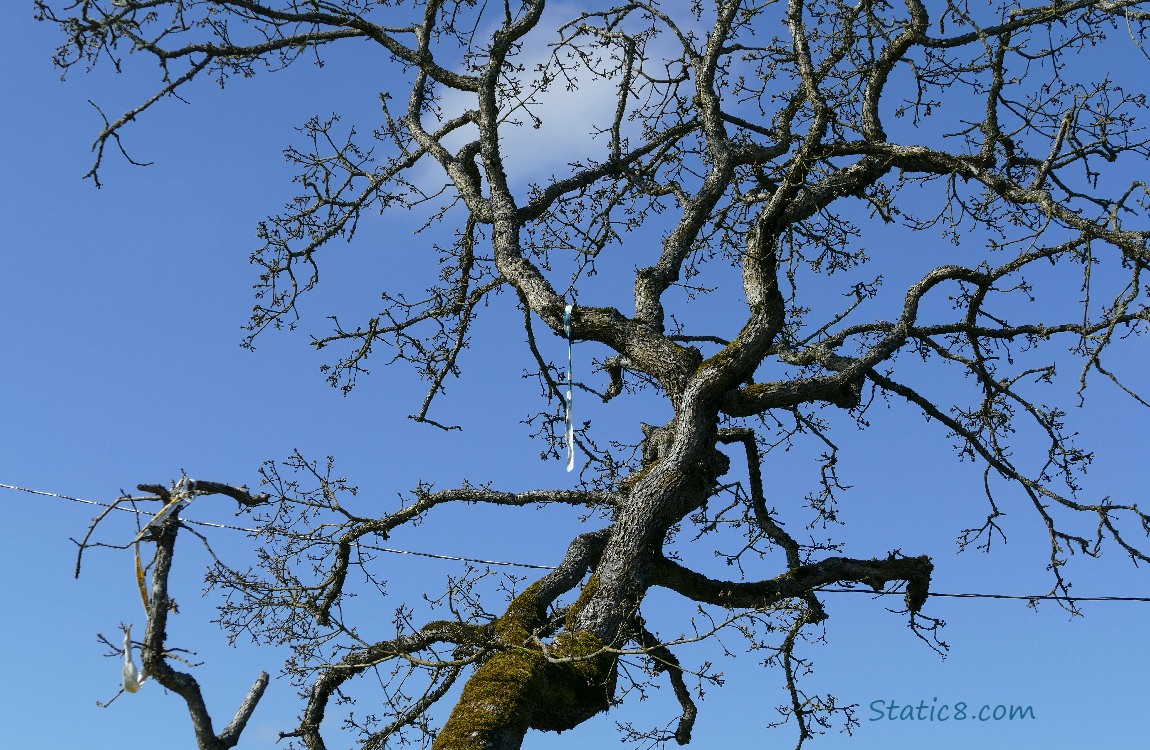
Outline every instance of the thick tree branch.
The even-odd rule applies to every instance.
[[[261,673],[228,726],[219,736],[215,736],[212,720],[197,680],[189,674],[170,667],[167,654],[167,617],[172,604],[168,591],[168,582],[174,557],[175,542],[179,528],[179,517],[173,514],[157,529],[153,539],[157,547],[153,564],[153,580],[150,598],[148,624],[141,654],[144,672],[162,686],[183,698],[190,716],[200,750],[226,750],[238,744],[242,732],[255,709],[267,686],[269,678],[267,673]]]
[[[891,581],[907,582],[906,603],[912,613],[918,613],[927,599],[933,564],[928,557],[892,557],[884,560],[878,559],[863,560],[839,557],[832,557],[796,568],[773,579],[754,582],[741,582],[712,580],[675,562],[662,558],[655,561],[655,585],[670,589],[693,601],[731,608],[768,608],[786,599],[801,598],[818,588],[838,582],[862,583],[880,592]]]

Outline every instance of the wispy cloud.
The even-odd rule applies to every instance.
[[[617,108],[619,77],[604,76],[590,70],[579,60],[563,59],[564,69],[561,75],[552,59],[557,34],[547,32],[580,13],[577,7],[566,4],[549,8],[535,35],[529,35],[513,62],[522,69],[522,92],[516,100],[506,102],[501,138],[505,169],[513,189],[520,193],[531,183],[544,182],[553,175],[563,176],[572,162],[606,158],[610,145],[608,132]],[[450,91],[439,101],[444,121],[476,107],[474,95],[463,92]],[[476,136],[474,129],[454,134],[446,145],[457,148]],[[544,66],[552,79],[545,89],[542,82]]]

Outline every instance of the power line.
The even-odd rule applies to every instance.
[[[976,593],[929,592],[928,597],[949,598],[970,598],[1030,601],[1049,600],[1082,602],[1096,601],[1150,602],[1150,597],[1136,596],[1093,596],[1027,595]],[[546,570],[555,570],[556,566],[550,566],[507,561],[497,561],[376,546],[360,543],[361,548],[395,554],[405,554],[443,560],[470,562],[480,564],[517,567]],[[0,488],[62,499],[83,504],[112,508],[113,504],[69,496],[56,493],[0,483]],[[180,519],[184,523],[256,534],[264,533],[257,529],[190,519]],[[901,595],[896,591],[876,591],[848,588],[820,588],[814,590],[821,593],[844,593],[867,594],[872,596]],[[143,510],[116,505],[115,509],[139,515],[146,514]]]
[[[466,557],[399,549],[359,543],[360,548],[395,554],[404,554],[444,560],[470,562],[479,564],[528,568],[532,569],[555,570],[555,566],[540,565],[516,562],[488,560]],[[108,508],[113,508],[113,504],[70,496],[41,490],[36,490],[8,484],[0,483],[0,487],[26,493],[63,499],[78,503]],[[180,522],[206,527],[239,531],[255,535],[264,533],[257,529],[183,518]],[[147,511],[115,504],[116,510],[142,515],[146,515]],[[160,499],[153,496],[142,498],[126,498],[129,499]],[[323,541],[320,537],[315,541]]]
[[[929,592],[928,596],[932,598],[972,598],[1018,600],[1030,601],[1045,600],[1055,600],[1081,602],[1086,601],[1111,601],[1150,602],[1150,597],[1130,596],[1076,596],[1054,595],[1021,595],[1005,594]],[[831,588],[821,588],[814,591],[826,593],[845,593],[868,594],[874,596],[903,595],[901,591],[874,591],[863,589]]]
[[[0,483],[0,488],[4,488],[37,495],[53,497],[67,500],[78,503],[109,508],[113,507],[113,504],[69,496],[51,492],[26,488],[8,484]],[[259,533],[255,530],[231,525],[185,519],[181,519],[183,522],[208,527],[248,532],[253,533]],[[144,515],[148,512],[139,509],[116,505],[114,509],[139,515]],[[137,497],[127,497],[124,499],[161,499],[154,496],[147,496],[143,498]]]

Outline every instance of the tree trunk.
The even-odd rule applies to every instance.
[[[496,626],[497,636],[507,647],[481,665],[468,682],[459,701],[434,743],[434,750],[518,750],[528,728],[551,731],[572,729],[609,706],[614,693],[616,678],[616,656],[603,651],[603,642],[589,632],[564,630],[547,646],[531,632],[545,623],[547,602],[539,601],[537,585],[531,587],[513,601]],[[591,577],[567,620],[572,624],[574,615],[598,588],[597,578]]]

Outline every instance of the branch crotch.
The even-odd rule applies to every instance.
[[[608,708],[615,689],[616,661],[614,655],[604,652],[600,641],[587,631],[563,631],[546,647],[532,633],[546,622],[546,604],[539,601],[537,585],[529,588],[513,601],[496,626],[496,633],[509,647],[484,663],[469,680],[460,699],[435,743],[434,750],[518,750],[528,728],[549,731],[561,731],[573,728]],[[595,585],[593,578],[585,587],[581,602]]]

